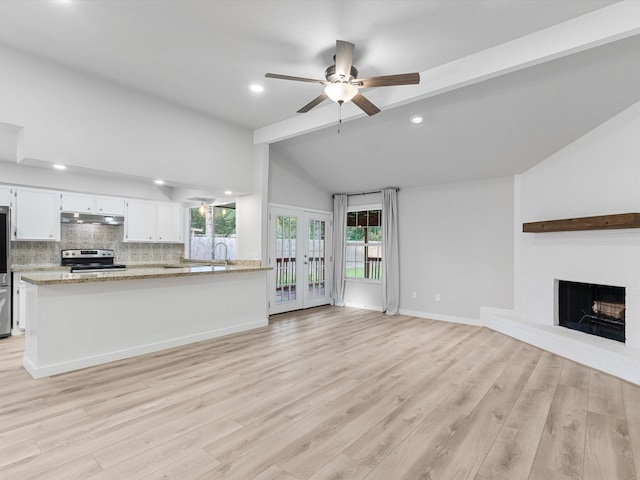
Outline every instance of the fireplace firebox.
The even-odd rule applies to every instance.
[[[557,292],[558,320],[559,325],[572,329],[625,343],[625,288],[623,287],[574,282],[559,280]]]

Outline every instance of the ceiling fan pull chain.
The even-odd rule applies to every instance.
[[[338,102],[339,106],[339,111],[338,126],[337,133],[340,134],[341,125],[342,123],[342,119],[341,110],[343,102]]]

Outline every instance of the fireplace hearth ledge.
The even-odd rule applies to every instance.
[[[486,307],[481,307],[481,321],[486,327],[563,357],[620,378],[640,386],[640,350],[628,346],[619,342],[599,337],[557,326],[547,326],[525,321],[515,311]]]

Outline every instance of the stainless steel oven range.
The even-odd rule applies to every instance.
[[[124,270],[127,265],[117,264],[114,263],[114,251],[107,249],[69,249],[61,251],[61,265],[71,267],[71,272],[93,272],[109,270]]]

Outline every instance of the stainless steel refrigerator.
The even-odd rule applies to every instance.
[[[9,336],[11,332],[11,298],[12,294],[11,283],[10,256],[10,210],[8,206],[0,206],[0,338]]]

